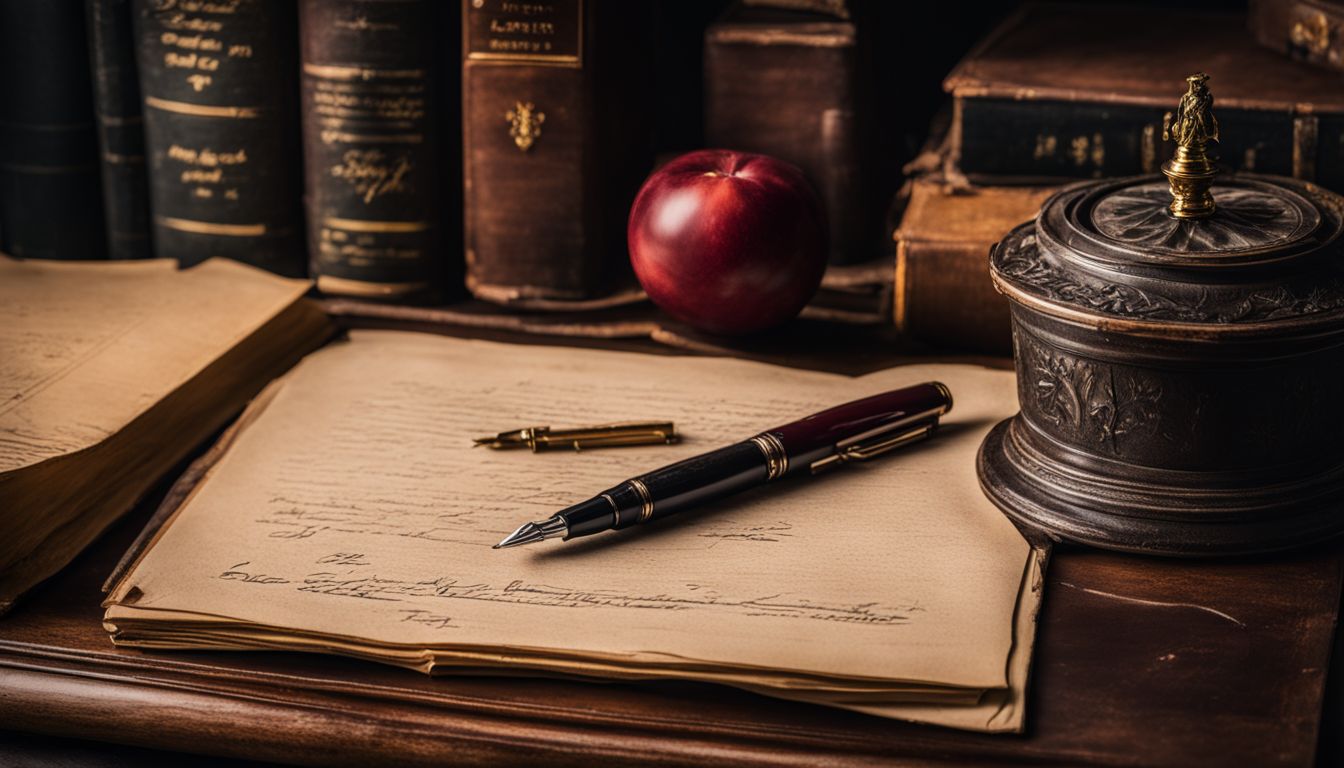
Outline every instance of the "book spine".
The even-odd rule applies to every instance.
[[[1171,151],[1161,138],[1163,109],[1098,103],[958,97],[954,105],[952,163],[955,169],[972,177],[1057,178],[1097,178],[1158,172]],[[1218,149],[1220,164],[1230,169],[1297,177],[1337,190],[1344,189],[1344,166],[1332,161],[1344,139],[1342,116],[1216,108],[1223,140]]]
[[[1011,354],[1011,332],[1008,301],[994,290],[990,279],[988,256],[992,242],[897,240],[893,319],[898,331],[931,343],[1001,355]]]
[[[1335,70],[1344,70],[1344,5],[1316,0],[1251,0],[1248,17],[1251,32],[1260,44],[1300,61]]]
[[[191,265],[213,256],[228,257],[286,275],[303,275],[305,268],[300,232],[298,124],[295,94],[297,69],[296,14],[292,4],[262,0],[224,0],[220,2],[187,2],[183,0],[135,0],[133,17],[145,121],[155,253]]]
[[[302,0],[299,7],[302,68],[302,112],[310,268],[322,292],[367,297],[402,297],[429,294],[443,271],[438,199],[439,149],[431,44],[437,35],[433,0]]]
[[[149,198],[140,92],[137,77],[131,21],[130,0],[85,0],[103,188],[108,254],[113,259],[147,258],[152,255],[149,227]]]
[[[771,155],[800,167],[818,191],[830,223],[830,262],[844,265],[873,259],[880,253],[880,210],[870,202],[875,196],[866,193],[864,159],[872,157],[864,138],[857,67],[857,32],[853,24],[839,21],[820,24],[814,20],[743,24],[754,17],[746,11],[710,27],[705,36],[706,144]]]
[[[462,80],[466,285],[478,298],[499,302],[582,300],[599,296],[612,287],[614,274],[629,272],[624,235],[625,217],[650,156],[645,104],[648,81],[641,78],[639,42],[650,32],[646,3],[594,3],[581,0],[556,0],[543,4],[522,4],[498,0],[464,0]]]
[[[0,88],[0,250],[20,258],[89,259],[105,256],[101,189],[84,11],[82,0],[44,0],[40,2],[0,2]]]

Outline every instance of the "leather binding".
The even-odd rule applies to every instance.
[[[897,330],[927,342],[994,354],[1011,355],[1011,330],[1007,300],[996,292],[990,279],[988,255],[993,244],[1023,221],[1032,219],[1055,187],[986,187],[950,192],[940,180],[925,177],[911,180],[903,192],[908,201],[899,227],[894,234],[897,252],[893,317]]]
[[[149,198],[141,104],[132,33],[130,0],[85,0],[93,81],[94,105],[96,111],[108,253],[114,260],[152,257],[149,225]]]
[[[1223,163],[1232,169],[1296,177],[1336,189],[1344,188],[1344,93],[1335,74],[1291,61],[1257,45],[1246,29],[1242,14],[1163,9],[1142,14],[1119,6],[1029,4],[994,31],[955,68],[943,86],[955,98],[950,160],[956,169],[972,177],[1081,178],[1153,173],[1171,150],[1162,141],[1162,117],[1180,95],[1178,86],[1189,72],[1207,71],[1218,94],[1218,114],[1223,138],[1219,151]]]
[[[83,5],[81,0],[44,0],[40,2],[0,2],[0,88],[0,250],[21,258],[91,259],[105,256],[102,202]]]
[[[1249,27],[1256,40],[1262,45],[1298,60],[1338,71],[1344,70],[1344,3],[1337,0],[1251,0],[1249,11]]]
[[[497,0],[463,0],[463,49],[462,72],[466,286],[476,297],[495,302],[545,307],[551,302],[592,300],[631,280],[625,244],[625,224],[630,204],[652,161],[649,105],[651,76],[647,74],[652,27],[649,3],[558,0],[538,5]]]
[[[440,152],[432,42],[436,39],[434,3],[429,0],[301,0],[300,9],[302,112],[310,269],[323,293],[370,297],[403,297],[429,294],[436,285],[445,257],[441,247],[438,159]]]
[[[293,4],[251,0],[222,3],[164,3],[157,0],[133,0],[133,20],[142,90],[153,218],[152,231],[156,256],[178,259],[185,267],[213,256],[228,257],[286,275],[298,276],[306,272],[299,225],[300,218],[298,122],[295,97],[297,72],[296,16]]]
[[[711,146],[768,154],[800,166],[820,195],[830,224],[830,259],[834,265],[872,260],[881,250],[881,214],[865,171],[872,164],[875,149],[870,138],[870,117],[866,112],[868,86],[860,25],[853,19],[765,8],[734,7],[705,32],[706,143]]]

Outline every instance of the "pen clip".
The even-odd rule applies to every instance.
[[[889,431],[863,437],[847,444],[838,444],[835,453],[813,462],[810,466],[811,473],[815,475],[853,461],[866,461],[890,452],[896,449],[932,436],[938,425],[938,420],[936,416],[931,419],[913,424],[897,424]]]

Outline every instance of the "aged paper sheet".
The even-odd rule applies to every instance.
[[[179,273],[173,260],[102,262],[17,261],[0,255],[0,475],[89,447],[113,434],[303,295],[309,286],[306,281],[284,279],[231,261],[216,259]]]
[[[988,427],[1017,410],[1012,373],[962,366],[904,367],[854,379],[726,359],[671,357],[497,344],[390,332],[358,332],[310,357],[272,388],[263,407],[109,598],[106,620],[117,642],[155,647],[299,648],[342,652],[437,672],[436,667],[533,669],[558,673],[702,679],[887,715],[982,730],[1018,730],[1039,594],[1039,562],[1021,536],[983,496],[975,478],[974,453]],[[751,435],[839,402],[930,379],[943,380],[957,399],[939,437],[914,449],[817,478],[762,488],[644,528],[521,549],[490,549],[522,521],[539,519],[632,475]],[[678,445],[570,453],[493,452],[471,446],[471,437],[529,425],[561,426],[643,419],[674,419],[684,440]]]
[[[190,270],[178,271],[173,261],[97,262],[16,261],[0,254],[0,514],[0,614],[30,588],[59,569],[148,490],[154,482],[242,408],[259,386],[330,335],[326,320],[301,298],[310,285],[225,260],[209,260]]]

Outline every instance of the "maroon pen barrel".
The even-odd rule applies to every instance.
[[[943,383],[929,382],[843,404],[760,434],[749,439],[654,470],[614,486],[595,497],[560,511],[569,538],[640,524],[795,473],[816,472],[823,463],[867,459],[915,439],[927,437],[938,418],[952,408],[951,394]]]
[[[935,419],[951,410],[953,402],[950,390],[941,382],[929,382],[882,393],[834,407],[767,431],[778,439],[790,460],[803,460],[820,451],[828,451],[839,443],[856,439],[876,431],[881,431],[903,421],[913,423]]]

